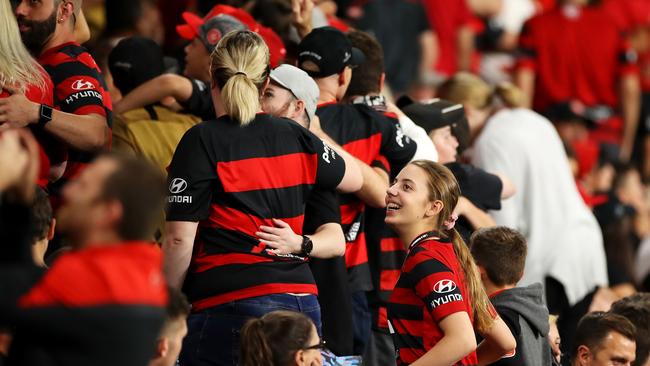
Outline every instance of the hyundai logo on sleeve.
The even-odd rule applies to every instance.
[[[169,192],[173,194],[177,194],[182,192],[186,190],[187,188],[187,183],[184,179],[178,178],[174,178],[171,182],[169,188]]]
[[[433,288],[433,289],[436,293],[443,294],[448,293],[454,291],[457,287],[457,286],[452,280],[444,279],[446,280],[441,280],[436,283]]]

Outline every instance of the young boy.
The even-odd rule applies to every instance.
[[[538,283],[525,287],[515,287],[523,274],[526,259],[527,247],[525,238],[517,231],[504,227],[495,227],[476,231],[472,236],[470,242],[471,251],[479,270],[484,287],[498,313],[506,323],[515,337],[517,342],[516,353],[491,364],[500,366],[509,365],[527,366],[532,365],[551,365],[551,352],[547,337],[549,330],[548,311],[543,300],[543,290],[542,285]]]

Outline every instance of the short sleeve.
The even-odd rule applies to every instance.
[[[417,3],[414,13],[416,17],[415,21],[417,33],[418,35],[424,33],[424,32],[433,30],[426,16],[426,11],[423,6],[419,3]]]
[[[473,166],[469,164],[454,163],[450,163],[445,165],[452,171],[458,182],[463,196],[469,200],[480,209],[485,210],[497,210],[501,208],[501,198],[503,186],[500,178],[493,174],[489,173],[482,169]]]
[[[444,264],[436,258],[421,255],[419,259],[417,254],[415,259],[421,261],[411,270],[410,275],[412,281],[415,285],[415,290],[417,295],[425,304],[433,319],[438,322],[447,316],[457,312],[466,311],[464,301],[456,275]]]
[[[211,120],[215,118],[216,114],[214,108],[209,86],[199,80],[194,79],[190,79],[192,86],[192,92],[190,98],[182,104],[186,111],[199,117],[203,120]]]
[[[380,151],[381,155],[387,159],[390,165],[390,172],[398,173],[412,159],[415,154],[417,147],[416,143],[403,133],[398,120],[393,118],[381,116],[384,119],[382,135],[382,145]]]
[[[180,141],[168,169],[168,200],[167,221],[187,221],[196,222],[208,217],[214,183],[218,177],[216,171],[216,162],[211,159],[206,145],[201,136],[201,124],[189,129]]]
[[[343,178],[346,167],[343,158],[328,145],[323,141],[310,133],[313,146],[317,156],[317,163],[316,186],[325,189],[333,189],[337,187]]]
[[[519,69],[526,69],[535,70],[537,66],[536,62],[537,56],[531,22],[530,20],[523,25],[519,38],[519,44],[516,53],[516,67]]]
[[[306,202],[305,215],[305,219],[303,227],[303,233],[308,234],[312,234],[322,225],[330,223],[335,223],[340,224],[341,220],[338,196],[335,190],[325,190],[317,188],[311,192]]]
[[[80,115],[96,114],[107,117],[104,100],[105,96],[103,93],[103,80],[101,75],[98,70],[90,67],[81,62],[76,61],[67,63],[57,66],[50,74],[57,75],[55,82],[55,96],[58,102],[60,108],[63,112],[72,113]]]

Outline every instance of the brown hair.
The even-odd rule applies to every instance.
[[[50,203],[48,194],[40,187],[36,187],[35,191],[36,191],[31,209],[32,225],[31,238],[32,244],[36,244],[37,242],[46,238],[52,223],[53,217],[53,211]]]
[[[416,160],[409,163],[424,170],[428,177],[429,201],[439,200],[443,202],[443,207],[434,226],[442,235],[446,235],[452,240],[455,254],[463,271],[467,288],[470,295],[472,309],[475,317],[474,324],[479,332],[487,332],[495,322],[490,312],[491,304],[484,290],[477,267],[468,248],[461,237],[455,229],[448,230],[444,228],[443,222],[451,216],[460,196],[460,189],[456,179],[450,170],[441,164],[426,160]]]
[[[636,327],[636,358],[632,366],[640,366],[645,364],[650,354],[650,293],[638,293],[616,301],[611,308],[611,313],[623,316],[632,322]]]
[[[275,311],[256,319],[249,320],[242,328],[240,338],[240,366],[288,366],[293,364],[294,355],[297,351],[309,346],[313,323],[310,318],[301,313],[289,311]]]
[[[471,237],[470,242],[471,252],[477,264],[485,268],[488,277],[496,286],[513,285],[517,283],[521,278],[524,270],[527,252],[527,248],[526,239],[518,231],[505,227],[494,227],[492,228],[486,228],[475,231]]]
[[[102,189],[101,198],[105,200],[117,200],[122,206],[122,216],[117,229],[118,235],[124,240],[151,240],[159,219],[159,214],[164,207],[164,201],[166,193],[165,180],[159,168],[141,158],[112,153],[102,155],[100,159],[109,159],[116,163],[117,169],[106,178]]]
[[[216,84],[220,89],[224,109],[227,115],[242,125],[246,125],[252,121],[260,107],[260,93],[269,75],[269,51],[261,36],[249,30],[231,31],[220,40],[211,56],[211,73],[213,88]]]
[[[521,107],[524,105],[524,95],[522,91],[513,84],[507,82],[501,83],[493,88],[479,77],[469,73],[462,72],[456,74],[441,85],[438,90],[438,97],[457,103],[465,104],[480,110],[491,108],[497,101],[510,108]]]
[[[365,32],[353,30],[346,34],[353,47],[357,48],[363,52],[365,57],[365,62],[359,67],[353,69],[351,80],[346,93],[346,97],[353,96],[363,96],[372,93],[380,93],[380,87],[381,77],[384,70],[383,49],[377,40],[371,35]]]
[[[591,352],[597,352],[603,342],[610,332],[615,332],[631,340],[635,340],[636,331],[635,326],[626,318],[620,315],[604,312],[596,312],[585,315],[578,324],[572,350],[572,360],[577,356],[577,351],[580,346],[585,346],[589,348]]]

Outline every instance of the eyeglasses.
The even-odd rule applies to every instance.
[[[314,349],[321,350],[326,348],[326,341],[325,341],[321,339],[318,344],[310,346],[303,348],[303,350],[310,350]]]

